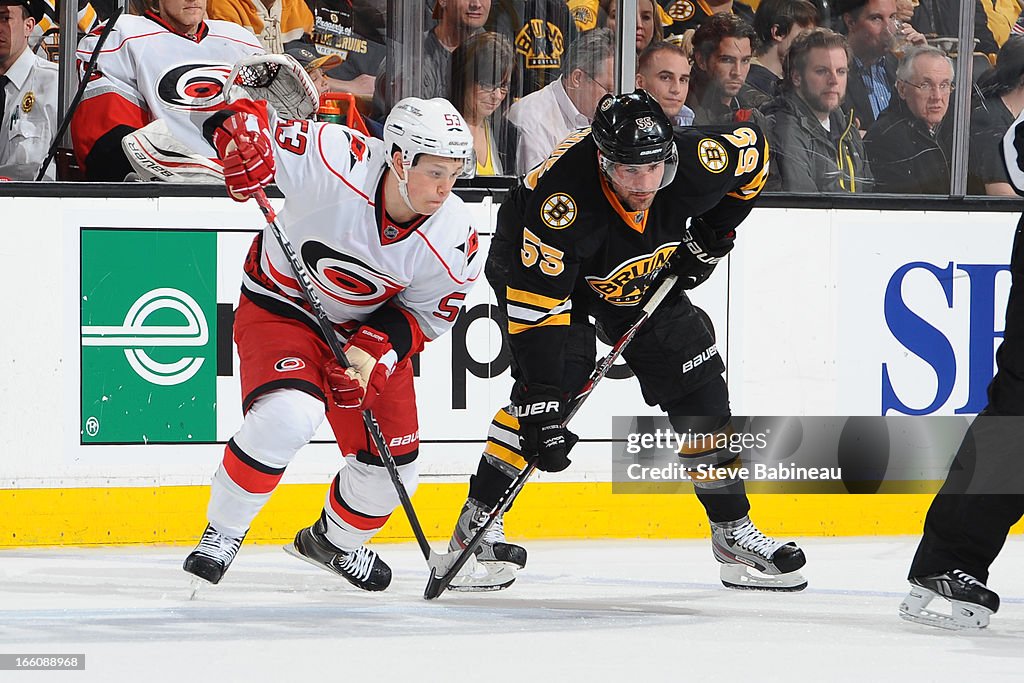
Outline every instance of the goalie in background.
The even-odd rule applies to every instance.
[[[577,438],[562,425],[569,401],[582,389],[595,364],[597,328],[607,340],[617,339],[630,327],[660,271],[671,268],[681,281],[624,350],[623,357],[638,379],[646,403],[661,407],[677,432],[727,435],[732,432],[728,390],[713,333],[684,291],[702,284],[733,247],[736,229],[751,211],[768,175],[768,152],[762,131],[752,125],[673,129],[661,106],[643,89],[633,93],[601,98],[592,126],[573,133],[527,175],[502,204],[484,271],[499,303],[498,310],[511,351],[514,384],[511,405],[497,412],[490,426],[486,445],[449,545],[451,552],[466,547],[514,479],[532,458],[540,470],[557,473],[570,465],[568,454]],[[678,452],[711,523],[713,556],[721,563],[722,584],[737,589],[797,591],[808,585],[799,570],[806,562],[801,548],[766,537],[748,518],[749,505],[742,478],[700,476],[700,466],[728,467],[738,460],[727,448],[687,444]],[[486,533],[475,560],[488,573],[454,578],[453,590],[496,590],[510,585],[526,562],[526,549],[506,541],[500,517]]]
[[[337,124],[297,120],[270,123],[260,107],[244,100],[212,115],[202,128],[224,163],[225,182],[232,197],[244,200],[275,179],[286,200],[279,219],[342,341],[352,368],[342,369],[327,345],[287,259],[269,227],[255,239],[245,264],[241,297],[234,324],[242,387],[243,425],[227,445],[212,484],[207,527],[197,548],[184,560],[185,571],[216,584],[230,565],[255,516],[267,501],[299,449],[310,440],[326,416],[346,463],[330,484],[319,520],[299,532],[288,551],[369,591],[383,590],[390,584],[391,568],[365,543],[381,529],[401,501],[365,428],[361,411],[372,407],[410,497],[416,488],[419,435],[411,357],[452,327],[482,266],[468,208],[451,191],[457,178],[473,173],[473,136],[455,108],[447,100],[408,98],[399,102],[386,119],[383,142]]]
[[[997,371],[988,388],[988,403],[969,428],[951,466],[946,482],[933,500],[926,517],[923,536],[907,576],[912,588],[899,607],[900,616],[906,620],[952,630],[985,628],[1000,605],[999,596],[986,586],[989,570],[1006,541],[1010,528],[1024,516],[1024,473],[1020,446],[1024,431],[1024,215],[1015,232],[1010,261],[1011,287],[1007,303],[1003,341],[996,354]],[[1016,194],[1024,196],[1024,114],[1018,116],[1001,141],[1000,148],[1010,182]],[[943,610],[930,607],[935,598],[948,603]]]
[[[134,170],[121,144],[125,136],[159,119],[165,124],[167,135],[207,159],[216,159],[216,151],[204,138],[202,126],[212,111],[224,106],[222,91],[231,68],[223,66],[263,52],[255,36],[242,27],[227,21],[205,20],[206,0],[158,0],[158,12],[148,12],[141,16],[122,15],[107,38],[81,102],[72,117],[71,132],[75,155],[88,181],[122,182]],[[102,30],[102,25],[81,40],[76,54],[82,75]]]

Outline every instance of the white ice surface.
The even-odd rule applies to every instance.
[[[220,586],[205,586],[191,602],[189,580],[179,567],[188,548],[134,547],[0,551],[0,653],[85,653],[85,672],[0,672],[0,680],[234,682],[315,680],[334,683],[379,683],[394,681],[628,681],[969,681],[1022,680],[1024,656],[1024,542],[1014,536],[998,560],[989,583],[1002,596],[1002,608],[985,632],[953,633],[903,622],[896,615],[916,537],[864,540],[803,538],[810,588],[798,594],[749,593],[723,589],[707,541],[590,541],[529,543],[529,566],[513,587],[500,593],[446,594],[433,603],[422,600],[425,566],[414,544],[375,546],[394,569],[395,579],[386,593],[362,593],[337,577],[288,556],[278,546],[245,546]]]

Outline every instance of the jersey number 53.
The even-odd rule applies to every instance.
[[[545,244],[533,233],[529,229],[523,228],[523,243],[521,253],[521,259],[524,266],[528,268],[538,264],[544,274],[554,277],[562,273],[564,269],[564,264],[562,260],[564,252]]]

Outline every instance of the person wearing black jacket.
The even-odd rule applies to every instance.
[[[897,72],[896,94],[889,106],[871,127],[865,138],[867,152],[876,181],[876,190],[880,192],[906,194],[948,194],[950,185],[950,165],[953,130],[949,102],[953,87],[953,65],[940,49],[926,46],[911,49],[901,62]]]

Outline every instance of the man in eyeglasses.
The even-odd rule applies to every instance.
[[[947,56],[937,48],[926,46],[909,49],[896,70],[896,96],[868,131],[865,140],[868,158],[876,180],[876,192],[912,194],[945,194],[949,192],[952,137],[952,121],[947,119],[954,74],[953,65]]]
[[[584,34],[567,49],[560,78],[547,86],[522,98],[510,108],[507,119],[518,128],[517,168],[520,174],[524,174],[543,161],[574,130],[588,126],[595,115],[598,101],[614,89],[614,35],[606,29],[595,29]]]

